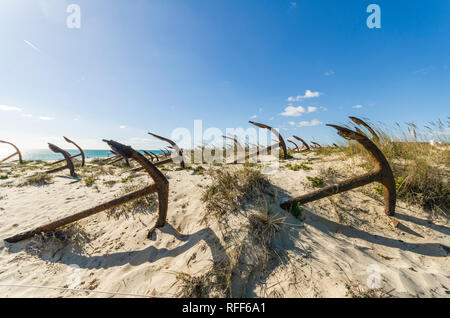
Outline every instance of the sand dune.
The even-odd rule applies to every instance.
[[[330,158],[323,158],[311,153],[307,155],[296,154],[294,159],[282,162],[278,172],[269,176],[275,199],[265,203],[277,216],[286,217],[282,231],[274,237],[268,255],[259,250],[260,238],[248,229],[249,216],[259,210],[258,204],[250,204],[227,220],[232,236],[226,233],[214,217],[208,216],[201,198],[211,179],[207,174],[195,175],[192,170],[176,170],[175,164],[162,171],[168,176],[170,184],[168,223],[157,231],[151,241],[145,237],[156,219],[156,208],[126,213],[116,218],[103,212],[83,220],[58,235],[73,235],[68,239],[51,239],[38,237],[15,244],[0,243],[0,297],[175,297],[183,295],[188,281],[209,273],[226,259],[235,266],[231,272],[229,296],[268,297],[349,297],[353,296],[412,297],[450,297],[450,225],[445,218],[399,202],[396,211],[400,226],[396,229],[383,212],[382,199],[370,194],[371,186],[341,194],[305,205],[302,216],[298,219],[279,208],[278,203],[291,196],[313,190],[305,176],[314,176],[330,167],[339,172],[337,179],[360,172],[351,161],[337,163]],[[20,176],[0,181],[0,240],[7,237],[111,199],[122,193],[124,188],[133,185],[140,187],[151,182],[145,173],[123,180],[131,174],[118,167],[97,175],[93,184],[87,187],[84,181],[94,165],[90,163],[79,179],[68,177],[67,171],[58,172],[49,184],[41,186],[18,186],[37,170],[19,172]],[[312,170],[291,171],[285,165],[305,162],[309,160]],[[241,165],[229,165],[226,169],[240,169]],[[11,169],[2,165],[3,172]],[[238,246],[240,253],[235,253]]]

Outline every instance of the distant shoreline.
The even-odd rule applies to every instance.
[[[23,160],[30,161],[53,161],[63,159],[62,155],[57,153],[53,153],[50,149],[36,149],[34,150],[26,150],[22,151]],[[106,158],[114,156],[110,150],[106,150],[86,149],[84,152],[87,159],[102,158]],[[80,152],[76,149],[64,149],[72,155],[76,155]],[[159,154],[163,152],[159,150],[144,150],[146,151],[150,151],[156,154]],[[17,160],[17,157],[15,157],[7,162]],[[138,151],[142,152],[141,150]],[[4,154],[7,155],[7,153]]]

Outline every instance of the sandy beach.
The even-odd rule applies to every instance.
[[[450,225],[445,217],[399,201],[394,218],[400,222],[396,228],[384,213],[382,197],[375,195],[370,185],[307,204],[298,218],[279,208],[279,203],[291,197],[314,189],[308,179],[328,170],[329,182],[360,174],[365,170],[352,160],[343,161],[309,152],[294,154],[292,159],[282,161],[277,172],[268,176],[270,184],[268,199],[254,201],[227,217],[227,225],[207,212],[202,197],[211,181],[209,169],[241,170],[243,165],[191,165],[192,169],[181,170],[173,163],[160,168],[169,180],[169,203],[167,224],[157,230],[151,240],[146,237],[157,216],[155,197],[150,197],[146,206],[125,206],[114,211],[101,212],[54,233],[53,237],[38,236],[15,244],[4,243],[5,238],[96,205],[153,182],[145,172],[132,172],[120,165],[100,165],[90,159],[85,167],[76,167],[77,178],[70,177],[67,170],[59,171],[46,185],[23,185],[29,176],[48,168],[45,163],[28,163],[19,169],[12,162],[1,166],[2,174],[10,176],[0,181],[0,297],[145,297],[222,296],[223,292],[204,283],[211,275],[226,259],[229,270],[227,296],[235,297],[450,297]],[[254,230],[252,215],[268,209],[273,216],[282,219],[282,228],[271,240],[269,249],[262,249],[264,235]],[[306,162],[312,169],[293,171],[288,167]],[[248,169],[258,169],[259,164]]]

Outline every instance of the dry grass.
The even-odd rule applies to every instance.
[[[25,182],[22,185],[21,183],[22,186],[35,185],[44,185],[49,183],[53,178],[53,176],[49,174],[45,173],[37,173],[32,176],[27,178]]]
[[[260,170],[244,166],[240,168],[211,169],[207,172],[212,179],[211,185],[207,187],[202,199],[209,213],[217,217],[219,229],[223,239],[225,252],[223,259],[213,265],[209,271],[200,275],[189,275],[181,272],[177,277],[181,285],[180,297],[245,297],[254,286],[263,282],[279,258],[273,243],[275,239],[284,229],[285,217],[277,214],[270,209],[269,202],[274,203],[274,195],[270,193],[272,186],[266,176],[262,174]]]
[[[41,256],[45,253],[49,252],[53,258],[58,252],[67,247],[74,252],[82,252],[84,248],[91,240],[90,236],[79,223],[72,223],[51,232],[35,235],[26,248],[27,252],[33,255]]]
[[[445,133],[446,129],[442,122],[430,123],[436,129],[432,130],[427,125],[428,131],[420,131],[416,125],[408,123],[407,129],[397,124],[396,130],[375,128],[381,140],[376,143],[387,159],[396,178],[398,198],[415,205],[431,210],[442,211],[448,215],[450,210],[450,188],[448,182],[450,175],[450,150],[448,137]],[[358,156],[364,159],[364,167],[373,168],[373,161],[367,151],[359,144],[355,142],[350,142],[347,146],[338,148],[348,157]],[[428,141],[434,137],[441,143],[433,146]]]
[[[106,211],[106,215],[111,218],[118,219],[122,217],[128,218],[130,215],[137,214],[149,214],[155,212],[158,206],[157,197],[156,193],[150,195],[144,196],[132,201],[113,208]],[[125,185],[120,194],[115,196],[118,197],[141,189],[142,185],[135,184]]]
[[[207,210],[211,213],[222,215],[228,212],[235,211],[244,205],[246,201],[250,200],[256,196],[260,195],[265,190],[269,188],[270,184],[266,176],[263,175],[260,170],[244,167],[244,168],[235,170],[229,169],[210,169],[209,174],[212,179],[212,183],[206,190],[202,197],[202,200],[206,205]]]

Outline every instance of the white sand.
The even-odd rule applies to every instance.
[[[273,241],[274,250],[280,253],[280,260],[273,263],[250,284],[236,287],[232,296],[287,297],[350,297],[349,291],[370,292],[367,282],[381,287],[374,294],[408,297],[450,297],[450,224],[441,217],[430,218],[429,213],[399,202],[396,210],[400,228],[394,228],[383,212],[383,202],[359,190],[355,190],[305,205],[302,219],[298,220],[273,204],[272,210],[287,218],[282,233]],[[148,230],[156,221],[157,213],[134,213],[118,219],[110,218],[103,212],[78,222],[79,228],[91,238],[79,248],[73,244],[42,244],[41,239],[31,239],[15,244],[0,242],[0,297],[125,297],[129,294],[153,297],[177,297],[182,283],[177,278],[178,272],[196,276],[209,271],[215,258],[227,248],[218,224],[211,218],[204,222],[206,210],[200,199],[211,179],[205,175],[193,175],[191,170],[176,171],[173,165],[170,171],[163,171],[169,178],[170,186],[168,224],[157,231],[152,240],[146,238]],[[114,175],[101,174],[90,188],[84,182],[68,177],[68,170],[58,173],[48,186],[16,186],[25,181],[25,175],[0,181],[0,240],[5,238],[108,200],[119,194],[126,185],[135,184],[140,187],[151,182],[144,172],[122,184],[121,168],[116,168]],[[313,190],[306,176],[316,176],[322,168],[333,167],[341,173],[338,180],[357,171],[352,162],[338,164],[329,157],[322,159],[313,154],[306,155],[297,154],[295,159],[285,161],[278,172],[269,176],[276,189],[278,201]],[[284,167],[288,162],[292,164],[305,162],[306,158],[314,159],[311,171],[292,171]],[[103,183],[107,180],[119,181],[111,186]],[[9,169],[1,165],[2,175]],[[81,290],[54,289],[72,287]],[[369,192],[373,185],[364,188]],[[50,288],[36,288],[43,285]]]

